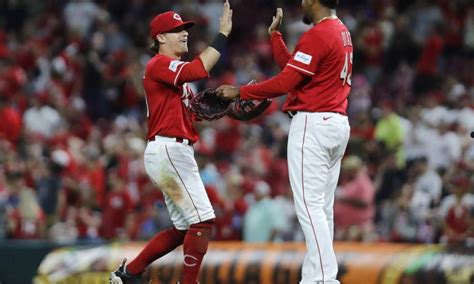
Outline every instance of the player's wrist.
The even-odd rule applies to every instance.
[[[222,53],[226,46],[227,41],[227,37],[223,32],[219,32],[216,36],[214,40],[211,44],[210,46],[215,49],[220,53],[222,54]]]

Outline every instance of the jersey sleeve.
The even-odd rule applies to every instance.
[[[201,58],[199,56],[196,58],[188,64],[183,64],[183,65],[178,76],[175,80],[175,85],[181,85],[187,82],[192,82],[207,78],[209,77],[209,73],[206,70],[203,63]]]
[[[179,77],[183,67],[190,63],[188,62],[182,61],[162,56],[156,60],[151,64],[147,68],[145,76],[149,76],[152,80],[161,82],[167,84],[176,86],[178,82]]]
[[[327,50],[325,41],[316,33],[315,33],[310,30],[304,34],[299,41],[297,45],[293,54],[292,58],[288,61],[287,66],[294,69],[303,74],[309,76],[315,75],[317,68],[318,64],[325,55]]]
[[[278,32],[273,32],[271,35],[271,42],[273,55],[277,64],[281,70],[283,70],[288,62],[291,58],[291,54],[288,50],[288,49],[284,41],[281,33],[277,31]]]
[[[305,76],[291,68],[285,67],[281,73],[276,76],[269,79],[263,82],[257,84],[253,84],[240,87],[240,97],[245,100],[258,99],[274,98],[285,94],[295,89],[305,78]]]

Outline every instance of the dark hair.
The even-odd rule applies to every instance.
[[[320,0],[320,3],[325,6],[331,9],[335,9],[338,5],[339,0]]]
[[[153,43],[149,48],[149,50],[156,54],[159,52],[159,43],[155,38]]]

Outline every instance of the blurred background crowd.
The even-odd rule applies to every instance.
[[[144,172],[142,156],[146,143],[146,112],[141,80],[146,62],[152,55],[149,51],[148,22],[155,14],[172,9],[180,13],[184,20],[195,20],[197,25],[190,30],[189,54],[183,59],[191,60],[202,51],[215,36],[222,4],[221,0],[134,0],[130,1],[108,0],[47,0],[41,1],[7,0],[0,2],[0,239],[48,239],[66,243],[81,240],[142,240],[171,225],[160,191],[153,186]],[[339,17],[351,30],[355,53],[349,112],[351,138],[343,164],[335,202],[335,236],[336,240],[474,244],[474,139],[468,137],[474,126],[474,2],[467,0],[340,0]],[[276,99],[265,115],[250,123],[242,123],[225,118],[214,122],[197,122],[201,140],[194,146],[202,177],[216,213],[215,240],[243,240],[251,242],[304,240],[294,210],[286,160],[286,144],[290,118],[280,111],[284,98]],[[291,51],[301,33],[310,28],[301,22],[302,13],[298,1],[282,0],[231,0],[234,28],[229,40],[228,48],[208,79],[191,85],[195,91],[224,84],[242,85],[253,79],[261,81],[279,72],[273,59],[266,29],[277,6],[284,9],[283,34]]]

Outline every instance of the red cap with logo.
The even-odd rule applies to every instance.
[[[174,29],[183,26],[186,30],[194,25],[194,21],[189,21],[183,22],[181,16],[177,13],[173,11],[167,11],[169,12],[162,13],[154,17],[150,23],[150,34],[153,39],[156,35],[168,32]]]

